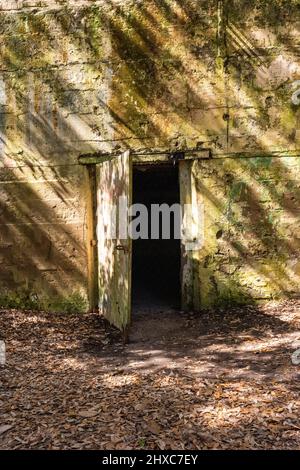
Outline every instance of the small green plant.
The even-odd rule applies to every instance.
[[[146,439],[144,438],[139,438],[137,442],[138,446],[141,448],[145,448],[146,444]]]

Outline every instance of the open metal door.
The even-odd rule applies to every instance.
[[[132,165],[130,152],[126,151],[118,156],[107,158],[96,165],[97,203],[97,223],[99,294],[99,310],[108,321],[123,332],[126,340],[128,335],[128,331],[131,317],[131,239],[128,235],[128,210],[132,203]]]

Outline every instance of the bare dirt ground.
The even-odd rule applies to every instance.
[[[135,315],[130,344],[124,346],[118,333],[106,325],[98,314],[52,314],[13,310],[0,310],[0,338],[6,341],[7,361],[5,366],[0,366],[0,449],[300,449],[300,416],[299,412],[300,366],[292,364],[291,355],[300,345],[300,301],[289,301],[281,303],[270,303],[262,307],[245,307],[200,313],[195,315],[171,311],[143,311]]]

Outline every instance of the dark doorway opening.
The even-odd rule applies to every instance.
[[[171,239],[162,239],[161,225],[158,239],[141,239],[133,240],[132,247],[132,302],[133,312],[138,312],[143,309],[154,308],[180,308],[180,301],[181,297],[180,288],[181,248],[180,240],[174,236],[174,220],[171,213]],[[164,165],[140,166],[133,166],[133,204],[144,204],[148,210],[148,221],[149,233],[151,229],[151,204],[167,204],[171,206],[175,204],[180,204],[180,197],[178,171],[178,166]]]

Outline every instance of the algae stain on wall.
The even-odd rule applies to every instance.
[[[295,201],[299,201],[299,187],[300,175],[299,171],[300,157],[282,159],[274,158],[256,158],[219,160],[199,163],[198,180],[198,191],[203,194],[206,210],[209,214],[205,232],[205,249],[199,253],[199,267],[200,299],[202,306],[223,303],[246,303],[252,301],[299,295],[299,238],[300,212]]]
[[[2,69],[0,84],[0,156],[6,166],[1,173],[0,188],[4,203],[2,239],[3,247],[1,289],[14,290],[23,288],[29,291],[29,299],[73,295],[72,289],[84,297],[87,289],[86,258],[86,197],[82,169],[76,164],[79,153],[99,151],[205,146],[211,149],[212,159],[198,164],[196,186],[199,198],[203,201],[205,223],[203,248],[194,254],[195,282],[199,287],[195,305],[209,305],[222,301],[238,301],[299,293],[299,167],[299,110],[290,100],[293,81],[300,78],[300,66],[295,42],[299,35],[297,2],[265,1],[237,2],[152,0],[137,3],[130,0],[113,3],[98,1],[92,6],[79,2],[67,2],[67,6],[55,4],[49,9],[32,0],[36,8],[0,13],[3,46],[0,52]],[[222,30],[217,35],[218,3],[227,4],[221,21]],[[273,152],[295,152],[289,157],[272,158]],[[215,65],[222,60],[221,72]]]
[[[6,121],[5,117],[6,117],[5,113],[6,99],[6,90],[5,83],[3,79],[4,78],[0,76],[0,160],[1,158],[0,162],[2,165],[4,160],[5,142],[5,125]]]

